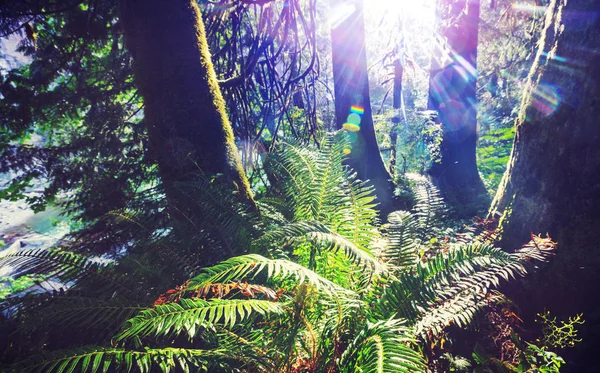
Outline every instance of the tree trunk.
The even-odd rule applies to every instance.
[[[393,195],[394,185],[382,159],[375,133],[370,101],[365,44],[364,22],[362,0],[333,0],[332,4],[333,12],[338,15],[342,14],[345,18],[334,20],[331,31],[336,123],[338,129],[345,128],[350,129],[351,147],[347,163],[356,171],[360,179],[371,181],[375,187],[377,197],[380,204],[379,208],[383,216],[393,209]],[[344,125],[348,123],[351,115],[355,118],[360,117],[359,124],[354,123],[349,127]]]
[[[182,210],[186,205],[174,190],[174,183],[190,180],[199,170],[208,175],[222,174],[233,183],[240,196],[253,206],[251,190],[243,170],[212,63],[201,15],[196,2],[192,0],[165,1],[161,0],[123,0],[121,11],[121,21],[124,29],[127,45],[135,61],[135,79],[144,100],[144,119],[148,132],[151,149],[156,158],[169,203]]]
[[[500,218],[499,223],[503,231],[501,244],[507,249],[513,249],[527,240],[530,233],[548,233],[558,244],[557,256],[549,266],[544,266],[533,282],[525,284],[535,288],[527,292],[526,305],[532,313],[548,308],[560,316],[570,316],[580,312],[593,318],[584,324],[587,331],[600,327],[600,321],[597,316],[600,303],[597,293],[600,280],[600,255],[598,249],[600,238],[600,88],[600,25],[597,14],[600,4],[599,0],[551,0],[538,51],[529,76],[516,126],[516,136],[507,169],[491,207],[490,216]],[[582,357],[584,362],[575,372],[594,371],[596,365],[593,351],[595,342],[590,334],[587,346],[585,334],[582,349],[589,348],[589,355]]]
[[[477,55],[479,12],[479,0],[438,0],[438,31],[446,40],[449,53],[441,45],[437,45],[432,61],[429,92],[429,109],[436,110],[442,127],[443,137],[440,147],[441,159],[439,163],[434,163],[429,172],[443,194],[452,204],[468,208],[464,213],[469,213],[477,202],[485,202],[487,194],[477,168],[476,157],[477,126],[476,91],[477,69],[476,65]]]
[[[392,176],[395,175],[397,158],[397,129],[400,122],[401,124],[401,116],[399,112],[402,105],[402,91],[403,69],[402,65],[399,59],[394,60],[393,102],[393,108],[395,112],[392,118],[393,125],[390,132],[390,141],[391,145],[389,165],[389,169]]]

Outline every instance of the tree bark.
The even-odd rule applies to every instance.
[[[380,204],[379,209],[383,216],[393,210],[393,196],[394,186],[391,175],[386,168],[381,155],[376,137],[373,121],[369,90],[365,43],[363,5],[362,0],[334,0],[331,5],[336,16],[342,15],[342,19],[334,20],[331,28],[336,123],[338,130],[343,127],[352,111],[353,106],[365,111],[361,116],[359,130],[355,132],[350,132],[351,140],[351,150],[347,162],[357,173],[359,178],[363,180],[370,180],[375,187],[375,191]]]
[[[429,92],[429,109],[438,111],[438,119],[441,123],[443,135],[440,151],[441,159],[439,163],[434,163],[429,172],[443,194],[451,203],[471,210],[470,206],[486,197],[487,193],[478,172],[476,160],[477,122],[476,94],[478,29],[480,4],[478,0],[438,0],[437,10],[438,18],[438,32],[445,38],[447,50],[441,44],[437,45],[432,61]]]
[[[403,68],[399,58],[394,61],[394,70],[393,93],[393,101],[392,105],[395,112],[392,118],[392,122],[393,124],[390,133],[390,140],[391,148],[390,152],[389,169],[392,176],[396,173],[397,153],[397,132],[398,126],[401,122],[401,116],[399,112],[402,105],[402,90]]]
[[[199,170],[208,175],[222,174],[233,183],[240,196],[253,207],[252,194],[242,166],[210,56],[204,27],[197,3],[192,0],[128,0],[121,3],[121,20],[125,34],[127,46],[134,58],[136,83],[144,100],[144,121],[148,131],[151,149],[156,158],[169,203],[182,210],[186,206],[174,189],[175,183],[193,179]]]
[[[532,313],[542,311],[544,307],[563,317],[582,312],[592,316],[600,307],[597,292],[600,281],[600,257],[598,247],[600,240],[600,115],[600,49],[600,23],[596,12],[600,9],[600,0],[551,0],[547,13],[545,25],[524,94],[520,114],[516,123],[516,135],[507,169],[491,207],[489,215],[498,218],[502,231],[501,244],[507,249],[514,249],[527,240],[530,233],[547,233],[558,242],[557,256],[549,266],[545,266],[533,281],[527,284],[531,288],[524,303]],[[594,342],[590,335],[588,356],[579,357],[594,363],[597,358],[592,351]],[[592,319],[584,325],[587,331],[600,327],[600,321]],[[574,369],[579,372],[595,370]]]

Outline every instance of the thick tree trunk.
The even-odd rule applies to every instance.
[[[393,195],[394,185],[382,159],[375,133],[371,108],[368,79],[365,44],[363,5],[361,0],[332,0],[332,7],[337,15],[342,15],[342,19],[334,20],[331,31],[336,123],[338,129],[343,128],[351,114],[360,115],[359,128],[354,127],[355,132],[351,132],[352,146],[348,159],[348,163],[357,173],[362,180],[370,180],[375,187],[380,209],[383,215],[393,210]]]
[[[438,31],[446,40],[449,53],[441,45],[437,45],[432,61],[429,92],[429,109],[437,111],[443,132],[441,147],[441,162],[433,164],[429,172],[443,194],[451,203],[468,207],[479,201],[486,199],[487,193],[478,172],[476,160],[477,122],[476,94],[478,29],[480,0],[438,0]]]
[[[199,170],[208,175],[222,174],[233,183],[241,196],[253,206],[252,196],[247,179],[243,170],[212,63],[200,11],[195,0],[128,0],[123,2],[121,9],[121,18],[128,48],[135,60],[135,78],[144,102],[145,123],[148,129],[150,144],[155,155],[168,200],[179,209],[185,208],[185,202],[178,200],[178,196],[173,187],[175,183],[192,179]]]
[[[600,327],[600,321],[597,317],[600,306],[598,287],[600,280],[600,252],[598,248],[600,241],[600,65],[600,26],[597,13],[600,7],[600,0],[551,0],[540,42],[540,46],[529,77],[516,127],[516,136],[508,167],[491,207],[490,216],[499,218],[503,230],[501,244],[507,249],[513,249],[526,241],[530,232],[548,234],[559,243],[556,258],[538,274],[521,306],[527,306],[531,312],[541,312],[545,306],[560,316],[571,316],[579,312],[592,317],[585,325],[587,331]],[[589,342],[589,355],[585,356],[577,372],[595,371],[597,358],[591,351],[596,342],[590,335],[587,342],[584,334],[584,346]],[[584,361],[591,364],[586,368]]]

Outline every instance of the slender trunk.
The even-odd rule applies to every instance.
[[[208,175],[222,174],[232,182],[239,195],[253,206],[252,195],[239,156],[211,60],[201,15],[196,2],[192,0],[163,1],[159,0],[128,0],[122,2],[121,17],[127,44],[135,63],[135,78],[144,102],[144,121],[147,126],[151,149],[156,158],[169,203],[177,209],[185,209],[186,204],[174,189],[175,183],[193,179],[199,170]]]
[[[582,312],[586,315],[592,315],[600,310],[600,301],[596,295],[600,281],[598,246],[600,239],[600,135],[600,69],[600,24],[597,16],[600,0],[551,0],[546,17],[546,23],[524,93],[520,114],[516,124],[516,135],[507,169],[491,207],[489,216],[499,218],[502,231],[502,247],[512,249],[526,241],[530,232],[548,234],[558,243],[557,257],[526,285],[532,289],[522,304],[532,314],[546,308],[560,317],[570,316]],[[595,340],[592,333],[600,327],[600,320],[591,318],[587,320],[582,333],[584,355],[576,358],[581,364],[579,368],[593,367],[597,358]],[[578,368],[572,371],[591,371]]]
[[[371,181],[375,187],[377,197],[380,203],[380,211],[384,214],[393,210],[393,195],[394,185],[382,159],[375,133],[370,101],[365,44],[363,5],[362,0],[333,0],[332,5],[336,14],[343,14],[345,18],[335,21],[331,29],[336,122],[338,129],[345,128],[350,129],[352,147],[347,162],[357,173],[360,179]],[[352,126],[344,126],[348,122]],[[350,116],[357,118],[356,122]]]
[[[441,161],[432,165],[429,172],[444,195],[454,204],[470,209],[474,202],[478,202],[482,196],[487,196],[486,191],[478,172],[476,160],[477,125],[476,92],[477,69],[476,65],[477,55],[479,12],[479,0],[457,0],[450,3],[446,0],[438,0],[438,32],[446,41],[449,54],[442,45],[437,45],[436,52],[432,60],[429,93],[429,109],[438,111],[438,118],[442,125],[443,137],[440,147]]]
[[[391,145],[389,165],[389,169],[392,176],[395,175],[397,158],[397,131],[399,123],[401,123],[401,117],[399,111],[402,105],[402,91],[403,69],[402,65],[399,59],[394,61],[394,75],[393,98],[393,108],[395,112],[392,121],[393,125],[390,132],[390,141]]]

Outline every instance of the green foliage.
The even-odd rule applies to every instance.
[[[31,275],[26,275],[16,278],[16,279],[10,276],[0,276],[0,301],[10,295],[16,294],[29,288],[32,287],[35,283],[43,281],[44,276],[39,274],[35,274]]]
[[[169,337],[176,336],[184,332],[191,340],[199,333],[202,326],[214,324],[221,324],[231,328],[240,323],[253,314],[264,315],[270,313],[283,313],[285,304],[262,300],[246,299],[217,300],[207,301],[198,299],[180,299],[179,302],[159,305],[152,309],[143,310],[140,314],[128,321],[123,332],[116,336],[116,342],[134,337],[142,338],[148,336],[160,337],[164,336]]]
[[[514,137],[514,127],[508,127],[495,130],[490,130],[484,135],[479,137],[479,144],[477,151],[478,168],[488,192],[493,195],[498,187],[506,169],[506,165],[509,159]]]
[[[551,316],[549,310],[544,313],[538,314],[539,319],[536,321],[542,324],[542,337],[536,342],[545,350],[553,348],[558,348],[562,349],[570,347],[574,347],[576,343],[581,342],[581,339],[577,338],[578,332],[577,325],[584,325],[583,314],[579,314],[573,317],[569,317],[567,321],[561,321],[559,326],[557,322],[557,318]]]
[[[530,365],[532,369],[537,369],[541,373],[560,373],[560,367],[565,364],[564,360],[554,352],[548,351],[535,345],[528,343],[525,358]]]
[[[395,174],[402,174],[410,172],[424,173],[430,166],[432,162],[439,162],[440,152],[440,146],[442,139],[442,130],[440,125],[435,123],[434,118],[434,112],[430,111],[415,112],[411,111],[407,115],[405,120],[398,124],[393,121],[400,116],[396,111],[391,111],[385,114],[375,116],[376,127],[377,131],[380,135],[378,141],[381,149],[388,149],[391,145],[390,134],[394,131],[397,137],[396,152],[396,165],[397,169]],[[384,152],[383,155],[385,159],[388,153]]]
[[[441,223],[447,212],[447,208],[439,191],[426,177],[416,174],[407,174],[407,176],[414,184],[414,194],[416,203],[413,208],[413,212],[419,223],[417,230],[419,233],[420,239],[424,241],[440,235]]]
[[[390,283],[375,306],[378,313],[383,317],[395,316],[413,322],[417,327],[418,332],[425,333],[431,331],[438,335],[446,325],[455,324],[461,327],[468,325],[475,314],[485,303],[487,293],[491,287],[498,287],[501,279],[508,280],[525,274],[524,264],[533,256],[543,261],[549,253],[528,247],[521,249],[512,255],[486,244],[475,245],[461,245],[444,253],[439,253],[431,259],[416,265],[413,271],[401,273],[396,281]]]
[[[158,367],[162,371],[166,373],[179,368],[186,372],[191,372],[190,367],[195,367],[194,371],[209,371],[209,367],[217,364],[213,363],[221,359],[226,360],[243,359],[243,355],[236,357],[226,351],[209,351],[197,349],[186,349],[174,348],[131,350],[90,346],[66,351],[58,351],[43,355],[36,356],[25,362],[14,366],[12,372],[45,372],[49,373],[78,372],[97,372],[118,371],[131,372],[134,366],[139,372],[152,372],[154,367]]]
[[[422,358],[419,353],[409,347],[417,342],[411,335],[410,329],[404,326],[402,320],[389,319],[372,323],[368,322],[355,338],[341,357],[340,367],[352,367],[352,369],[343,369],[342,372],[353,372],[357,371],[382,373],[389,372],[398,372],[413,371],[422,366]]]
[[[269,278],[278,278],[283,281],[288,278],[292,278],[299,283],[309,282],[318,289],[331,294],[340,293],[344,294],[345,290],[341,287],[324,278],[302,266],[292,261],[280,259],[269,259],[256,254],[250,254],[242,256],[234,257],[226,260],[214,266],[203,269],[199,275],[191,279],[187,285],[185,290],[192,291],[205,291],[205,288],[216,283],[227,283],[235,281],[239,281],[247,278],[252,279],[262,274]]]
[[[527,373],[531,372],[548,373],[559,373],[561,366],[565,364],[565,361],[555,353],[542,348],[534,344],[520,341],[518,337],[514,336],[511,341],[512,349],[518,351],[517,361],[513,363],[490,356],[480,345],[476,345],[473,352],[473,358],[476,365],[474,371],[476,373],[492,372],[513,373]]]
[[[48,346],[64,346],[53,337],[59,327],[85,331],[86,337],[77,338],[80,347],[32,356],[29,350],[13,352],[22,359],[10,368],[16,371],[128,371],[135,367],[142,371],[200,370],[253,372],[294,371],[330,372],[425,372],[426,365],[421,346],[426,336],[438,336],[450,323],[465,327],[500,281],[524,275],[528,260],[545,260],[552,252],[553,242],[540,239],[509,255],[484,242],[457,243],[432,250],[430,242],[439,223],[437,215],[445,210],[434,187],[424,179],[417,179],[415,213],[396,211],[383,228],[378,224],[372,188],[343,166],[343,134],[324,137],[319,150],[287,144],[269,159],[275,195],[259,203],[261,216],[248,219],[245,209],[225,208],[229,197],[216,191],[218,179],[200,178],[197,184],[181,185],[182,192],[194,193],[199,212],[210,214],[212,209],[221,210],[204,218],[204,228],[191,227],[189,244],[233,248],[250,243],[253,253],[235,256],[202,269],[185,262],[194,255],[181,241],[169,242],[171,227],[160,220],[139,221],[147,215],[114,213],[120,224],[137,226],[139,237],[124,254],[104,266],[85,256],[62,251],[4,251],[0,260],[12,265],[29,265],[29,272],[41,272],[70,284],[65,293],[40,302],[40,296],[32,298],[34,305],[28,306],[28,297],[7,299],[24,321],[17,334],[31,338],[46,327]],[[163,272],[180,279],[171,267],[191,275],[177,282],[165,280]],[[91,337],[91,331],[101,329],[107,337]],[[75,295],[77,291],[98,296],[92,299]],[[235,234],[245,228],[245,235]],[[131,300],[122,300],[127,293]]]

